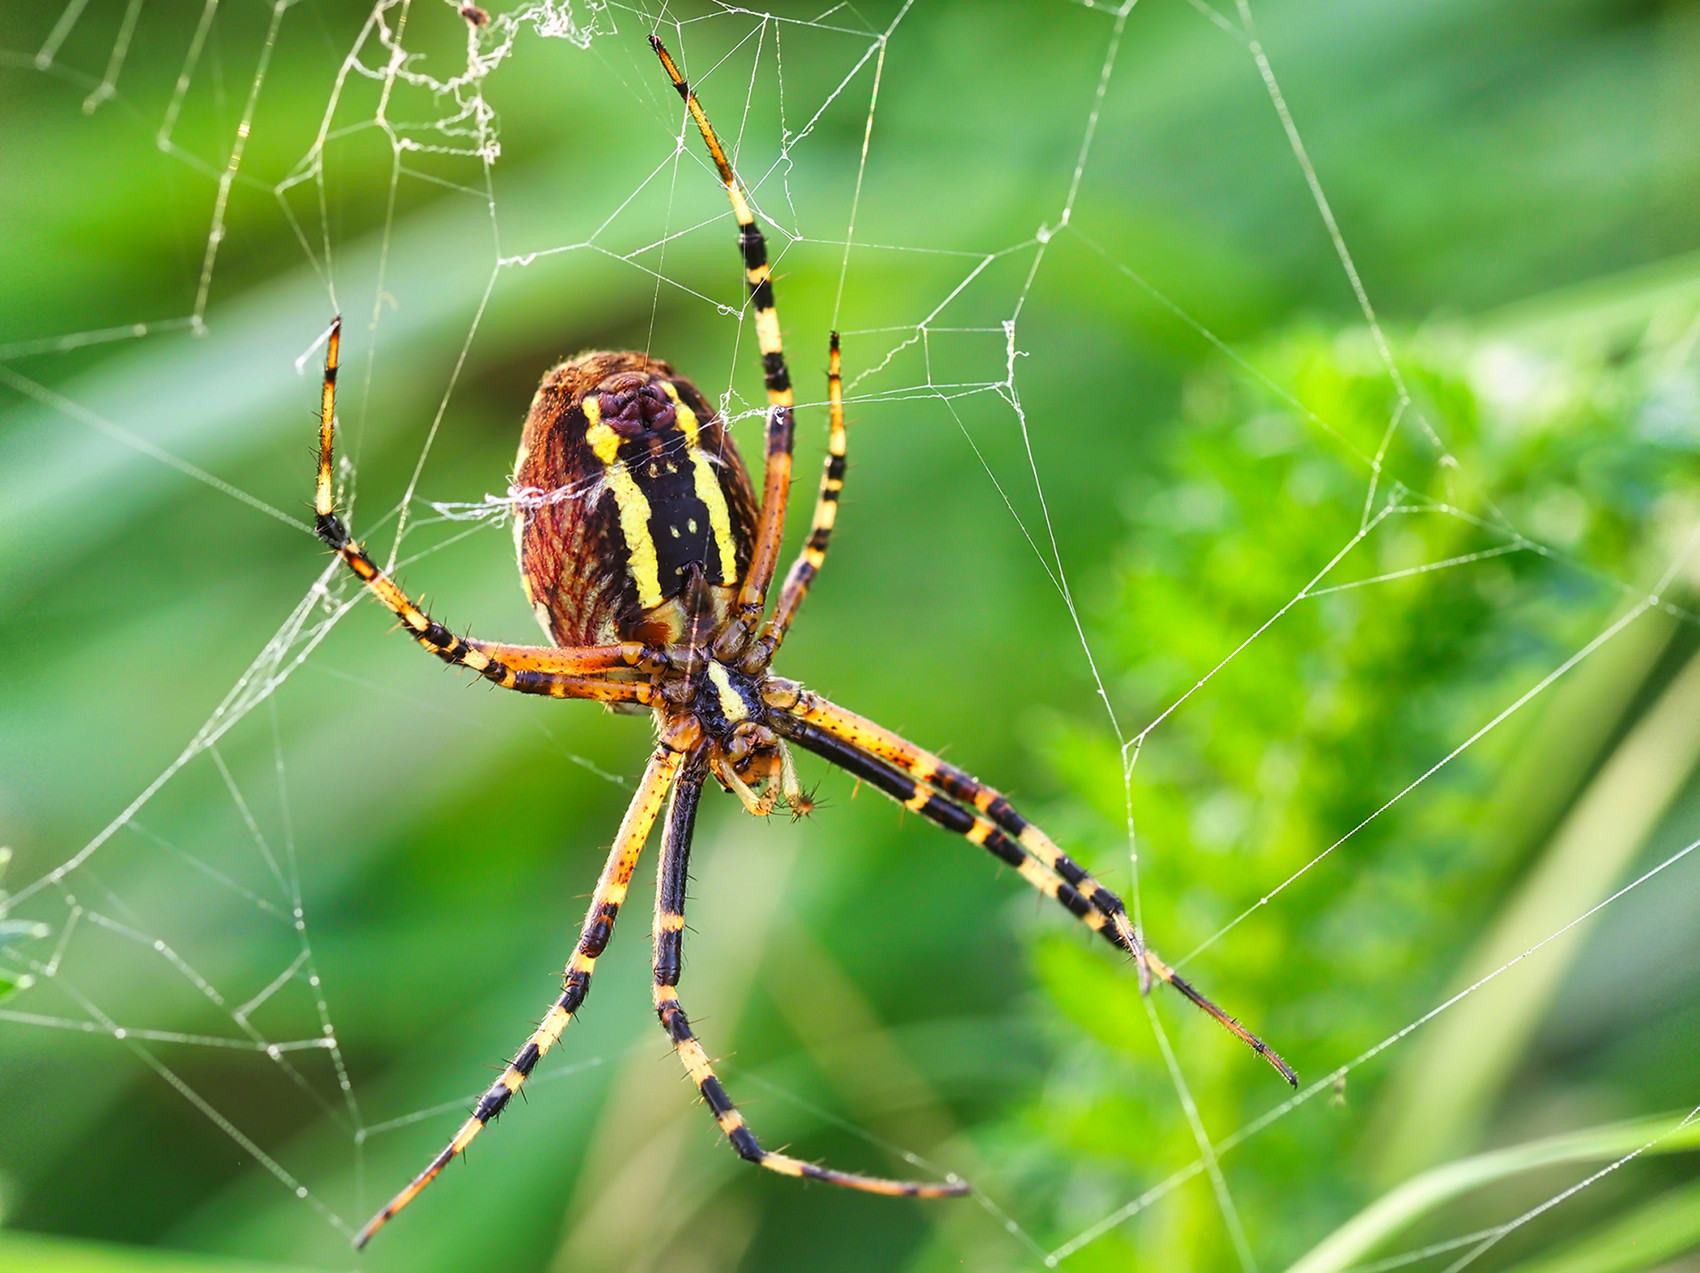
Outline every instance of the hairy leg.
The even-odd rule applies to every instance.
[[[355,1240],[355,1247],[364,1247],[379,1228],[404,1207],[499,1114],[532,1071],[539,1059],[554,1045],[586,997],[597,958],[606,947],[639,856],[683,757],[663,745],[653,754],[625,816],[596,887],[574,954],[564,974],[562,993],[498,1079],[483,1096],[451,1141],[428,1166],[363,1228]]]
[[[467,667],[498,686],[524,693],[560,697],[648,703],[648,687],[587,680],[596,674],[628,667],[650,672],[666,665],[666,653],[632,642],[600,647],[564,648],[500,645],[458,636],[429,617],[370,557],[334,510],[332,476],[336,384],[339,360],[341,316],[334,321],[328,341],[322,395],[319,462],[315,496],[315,528],[320,539],[343,559],[353,574],[391,611],[419,644],[448,663]]]
[[[1037,830],[1010,807],[1006,799],[950,766],[952,793],[939,772],[944,763],[883,729],[879,734],[928,759],[903,768],[854,739],[849,725],[835,729],[799,714],[777,718],[779,729],[791,740],[866,781],[898,803],[988,851],[1113,944],[1138,960],[1142,978],[1148,974],[1165,981],[1263,1058],[1290,1084],[1297,1087],[1297,1075],[1268,1045],[1175,972],[1148,948],[1129,920],[1123,902],[1044,838],[1049,851],[1043,858],[1030,847],[1028,836],[1010,837],[1005,828],[1014,824],[1031,833]],[[1002,827],[986,812],[974,812],[970,789],[1002,808]]]
[[[750,567],[740,587],[734,620],[717,643],[717,653],[729,659],[742,653],[758,628],[767,590],[777,567],[790,485],[794,434],[793,409],[794,398],[783,349],[764,237],[757,225],[747,195],[697,97],[660,40],[652,34],[650,42],[700,132],[728,195],[737,224],[769,402],[766,425],[766,454],[763,497]]]
[[[751,655],[757,667],[765,667],[783,640],[824,561],[830,542],[846,471],[847,433],[844,417],[839,338],[836,332],[831,335],[829,359],[829,432],[828,449],[809,536],[786,577],[775,608]]]
[[[931,1182],[899,1181],[837,1171],[764,1149],[725,1091],[692,1029],[678,997],[689,854],[698,802],[708,767],[700,756],[690,758],[675,789],[665,825],[657,884],[654,929],[654,1004],[662,1026],[722,1131],[742,1158],[779,1174],[816,1180],[856,1190],[887,1195],[926,1197],[958,1196],[967,1192],[967,1185],[961,1181]]]

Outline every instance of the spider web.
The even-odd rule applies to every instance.
[[[643,34],[660,31],[707,99],[768,230],[778,269],[831,278],[824,320],[858,351],[846,388],[853,412],[884,403],[933,402],[955,423],[1044,573],[1119,750],[1132,910],[1140,920],[1140,843],[1135,826],[1135,774],[1147,746],[1292,611],[1325,595],[1429,571],[1461,571],[1496,555],[1535,554],[1596,578],[1599,570],[1499,513],[1478,517],[1450,494],[1468,476],[1406,376],[1397,344],[1383,329],[1248,3],[1188,3],[1232,47],[1278,123],[1392,395],[1379,446],[1367,452],[1094,236],[1083,202],[1106,104],[1135,28],[1136,4],[1080,3],[1070,25],[1098,72],[1066,96],[1073,157],[1031,236],[972,251],[935,239],[886,245],[858,238],[891,52],[909,31],[912,0],[875,19],[846,3],[807,18],[717,3],[690,8],[547,0],[470,25],[449,5],[381,0],[336,55],[320,54],[319,110],[305,141],[277,122],[294,159],[249,156],[274,113],[279,51],[311,10],[277,0],[257,28],[217,0],[204,2],[164,102],[125,95],[125,58],[146,30],[141,0],[110,13],[68,0],[36,49],[7,53],[8,64],[78,84],[87,115],[121,109],[155,121],[154,144],[205,183],[207,220],[188,311],[69,333],[32,334],[0,347],[0,381],[51,417],[92,430],[95,464],[110,469],[125,450],[310,536],[294,506],[222,481],[202,412],[177,429],[111,409],[109,395],[64,393],[18,367],[98,345],[251,330],[252,316],[218,306],[238,194],[270,196],[289,225],[310,281],[278,308],[319,317],[296,332],[292,359],[250,342],[270,362],[217,409],[224,426],[265,396],[287,393],[310,405],[324,321],[345,307],[352,317],[344,401],[343,505],[364,514],[356,482],[383,360],[420,338],[438,355],[424,430],[401,493],[355,529],[395,569],[502,525],[517,495],[428,499],[445,475],[429,466],[448,428],[470,350],[510,320],[504,289],[533,296],[542,285],[523,281],[575,261],[575,284],[648,294],[647,314],[622,320],[654,340],[664,291],[712,312],[725,328],[722,380],[699,379],[745,439],[764,409],[745,386],[752,334],[736,286],[703,291],[695,253],[727,256],[725,208],[676,103],[644,62]],[[329,867],[295,832],[302,800],[279,696],[364,596],[327,564],[174,757],[85,843],[3,894],[0,964],[15,987],[0,1004],[6,1030],[100,1035],[178,1094],[300,1205],[302,1221],[349,1237],[372,1205],[362,1173],[369,1144],[403,1127],[451,1126],[475,1095],[373,1119],[344,1057],[344,1030],[358,1030],[321,976],[306,878]],[[1358,529],[1205,675],[1143,724],[1126,719],[1075,589],[1083,564],[1066,555],[1046,473],[1065,458],[1045,454],[1030,428],[1029,354],[1029,305],[1064,244],[1099,262],[1099,282],[1157,304],[1315,427],[1307,444],[1350,457],[1363,485]],[[975,1196],[1019,1263],[1056,1267],[1196,1179],[1205,1179],[1241,1269],[1259,1267],[1221,1161],[1619,899],[1660,882],[1700,841],[1684,846],[1606,898],[1240,1127],[1212,1135],[1158,1011],[1146,1006],[1173,1090],[1196,1141],[1196,1159],[1062,1242],[1042,1241],[1020,1198],[977,1186]],[[610,83],[644,172],[628,187],[579,175],[573,218],[585,231],[564,240],[546,208],[503,198],[504,122],[496,107],[509,65],[530,58]],[[1667,554],[1652,586],[1610,578],[1624,599],[1619,612],[1429,763],[1362,821],[1349,826],[1188,953],[1182,966],[1347,853],[1363,828],[1429,784],[1651,611],[1696,622],[1669,594],[1691,574],[1698,534]],[[290,1136],[239,1126],[181,1057],[248,1052],[270,1069],[245,1081],[281,1083],[303,1095],[345,1149],[355,1187],[290,1164]],[[157,931],[148,918],[154,885],[135,861],[170,861],[240,919],[241,933],[277,952],[270,978],[234,987],[192,953],[206,933]],[[1451,518],[1481,533],[1488,547],[1379,574],[1361,572],[1359,550],[1409,517]],[[336,183],[344,146],[368,137],[387,149],[391,165],[382,213],[364,237],[338,223]],[[1378,1268],[1448,1254],[1455,1270],[1657,1144],[1652,1140],[1500,1223],[1382,1261]],[[176,785],[192,780],[222,788],[231,826],[204,829],[207,844],[235,832],[243,860],[180,843],[152,816]],[[173,983],[218,1030],[158,1028],[127,1013],[121,988],[140,979]],[[757,1073],[743,1081],[937,1174],[951,1171]],[[912,314],[891,317],[868,297],[890,264],[923,272],[931,294]],[[835,185],[807,170],[821,129],[858,129],[860,164]],[[473,217],[442,221],[434,239],[411,238],[405,208],[422,190],[445,193]],[[655,1048],[648,1039],[634,1048],[571,1055],[527,1086],[545,1101],[552,1082]],[[396,261],[459,241],[425,290],[396,291]],[[1016,429],[1023,465],[1002,471],[982,447],[981,421],[997,418]],[[1427,448],[1443,478],[1439,487],[1400,472],[1400,447]],[[88,70],[67,51],[98,23],[109,52]],[[794,333],[813,330],[782,290],[794,364],[809,362]],[[599,780],[627,783],[592,758],[552,745]],[[1673,367],[1693,358],[1694,326],[1674,345]],[[271,1019],[312,1024],[277,1036]]]

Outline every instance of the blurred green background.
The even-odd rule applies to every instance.
[[[1317,1084],[1296,1107],[1265,1067],[1166,991],[1142,1005],[1131,970],[974,851],[806,761],[824,805],[806,824],[759,824],[714,798],[700,826],[683,997],[763,1139],[846,1168],[914,1175],[892,1145],[973,1179],[987,1204],[897,1202],[797,1186],[741,1166],[694,1103],[648,1007],[647,883],[640,886],[583,1013],[520,1106],[359,1258],[328,1215],[355,1226],[435,1151],[547,1001],[648,740],[647,721],[491,692],[423,658],[367,603],[332,628],[308,515],[317,338],[338,305],[347,313],[341,413],[356,531],[385,552],[419,461],[403,574],[441,618],[492,639],[536,640],[503,528],[431,509],[505,491],[520,419],[541,371],[582,347],[650,347],[727,405],[746,454],[758,454],[760,384],[724,199],[647,51],[653,12],[564,4],[483,33],[483,56],[514,36],[477,93],[390,78],[375,21],[406,49],[398,69],[446,81],[466,68],[468,27],[448,4],[152,6],[100,1],[0,9],[0,626],[0,887],[29,889],[183,762],[79,870],[7,908],[0,947],[0,1267],[25,1269],[866,1270],[1353,1268],[1437,1248],[1401,1266],[1548,1270],[1674,1268],[1700,1241],[1700,1186],[1683,1117],[1700,1099],[1700,854],[1680,859],[1576,926],[1564,927],[1700,837],[1700,558],[1685,557],[1700,515],[1700,5],[1672,0],[1254,4],[1258,32],[1410,391],[1402,411],[1233,8],[1148,0],[1127,15],[1067,229],[1059,227],[1118,16],[1074,3],[917,3],[872,58],[895,4],[747,11],[668,5],[664,24],[775,232],[806,491],[822,450],[825,334],[844,329],[853,463],[834,550],[781,667],[1002,786],[1113,887],[1128,889],[1131,808],[1145,930],[1172,962],[1253,909],[1185,969]],[[1333,571],[1145,737],[1127,782],[1120,751],[1380,519]],[[213,269],[203,274],[220,176],[248,119]],[[1221,1165],[1213,1181],[1153,1025],[1158,1024]],[[1353,1061],[1541,941],[1542,949],[1358,1065]],[[1051,573],[1053,537],[1119,736]],[[1652,1147],[1526,1224],[1503,1227],[1645,1144]],[[55,339],[144,323],[143,339]],[[268,1057],[261,1043],[336,1039]]]

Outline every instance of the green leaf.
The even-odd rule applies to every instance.
[[[1384,1241],[1444,1203],[1485,1185],[1545,1166],[1617,1158],[1643,1147],[1646,1154],[1662,1154],[1700,1148],[1700,1122],[1671,1117],[1600,1126],[1456,1160],[1425,1172],[1396,1187],[1356,1215],[1289,1268],[1288,1273],[1335,1273],[1356,1263]]]

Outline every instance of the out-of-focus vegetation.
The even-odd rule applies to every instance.
[[[1195,377],[1170,458],[1131,491],[1132,533],[1106,613],[1137,719],[1151,719],[1309,585],[1311,594],[1226,667],[1143,753],[1132,777],[1144,893],[1162,899],[1162,937],[1182,952],[1250,912],[1197,962],[1231,1002],[1282,1005],[1260,1021],[1314,1079],[1360,1056],[1466,984],[1497,971],[1695,837],[1682,792],[1700,752],[1692,626],[1590,576],[1579,562],[1649,587],[1694,531],[1694,458],[1647,436],[1672,391],[1668,317],[1692,306],[1651,282],[1607,322],[1597,301],[1571,308],[1561,362],[1521,320],[1502,332],[1442,328],[1405,346],[1416,411],[1446,425],[1447,473],[1421,437],[1396,467],[1413,478],[1366,505],[1343,450],[1373,448],[1391,413],[1386,379],[1368,342],[1301,329],[1252,356],[1340,436],[1319,447],[1292,406],[1214,370]],[[1684,885],[1662,877],[1590,926],[1572,929],[1429,1025],[1234,1152],[1225,1165],[1244,1221],[1273,1258],[1292,1258],[1368,1192],[1475,1147],[1571,1125],[1575,1118],[1684,1105],[1683,1042],[1671,1034],[1671,962],[1689,939],[1652,919]],[[1052,1189],[1062,1232],[1083,1227],[1199,1155],[1136,995],[1097,955],[1058,931],[1036,942],[1036,970],[1066,1023],[1070,1081],[1053,1084],[1023,1114],[1031,1189]],[[1126,822],[1117,743],[1092,722],[1058,718],[1050,730],[1050,765],[1069,785],[1081,843],[1106,842]],[[1275,1105],[1254,1059],[1189,1015],[1176,1022],[1193,1096],[1233,1132]],[[1200,1268],[1233,1260],[1215,1200],[1201,1187],[1077,1257],[1084,1267],[1189,1250]],[[1628,623],[1570,675],[1401,800],[1399,793],[1582,649],[1616,617]],[[1381,524],[1325,578],[1310,581],[1367,519]],[[1505,529],[1548,524],[1545,553]],[[1486,394],[1521,386],[1532,396],[1490,407]],[[1680,575],[1663,595],[1681,604],[1694,586]],[[1258,902],[1299,871],[1290,889]]]
[[[1343,1269],[1436,1245],[1419,1269],[1444,1269],[1492,1237],[1475,1267],[1581,1271],[1656,1267],[1696,1245],[1691,1110],[1700,1100],[1700,876],[1690,857],[1559,932],[1699,835],[1695,559],[1664,577],[1700,525],[1700,32],[1694,3],[1253,4],[1259,33],[1411,394],[1403,412],[1245,41],[1195,5],[1148,0],[1129,14],[1067,229],[1058,226],[1116,18],[1076,4],[917,4],[886,48],[865,176],[857,185],[873,62],[832,95],[896,10],[856,6],[803,26],[716,11],[670,34],[781,233],[779,295],[796,382],[815,399],[853,209],[856,248],[842,290],[854,464],[831,558],[782,667],[1001,785],[1114,888],[1127,890],[1130,816],[1150,940],[1321,1087],[1292,1108],[1268,1069],[1165,990],[1142,1003],[1132,971],[969,849],[818,769],[824,807],[802,826],[763,825],[710,800],[699,836],[683,996],[763,1138],[842,1166],[911,1173],[887,1143],[969,1176],[1001,1212],[807,1190],[741,1166],[695,1107],[649,1011],[644,890],[634,897],[582,1018],[519,1107],[360,1258],[380,1269],[1019,1269],[1236,1269],[1236,1229],[1261,1268]],[[427,440],[403,574],[445,619],[496,639],[532,639],[504,530],[439,520],[429,504],[504,491],[519,420],[541,370],[583,346],[650,347],[740,411],[761,398],[723,197],[690,144],[674,172],[679,105],[652,67],[641,14],[607,9],[587,50],[526,28],[484,88],[501,126],[492,168],[430,150],[453,101],[399,86],[383,109],[410,146],[394,183],[377,79],[355,73],[324,115],[365,12],[305,1],[281,11],[198,334],[168,324],[194,311],[215,195],[275,15],[265,6],[219,8],[164,149],[156,144],[201,8],[140,10],[114,98],[85,113],[130,7],[1,12],[0,615],[0,830],[14,892],[78,852],[173,764],[325,568],[312,538],[147,453],[159,447],[293,519],[305,516],[316,389],[309,347],[338,303],[348,312],[342,411],[357,530],[383,551]],[[356,1224],[434,1151],[545,1002],[648,739],[645,721],[468,687],[359,606],[214,747],[197,751],[83,867],[0,920],[0,1265],[33,1268],[347,1267],[354,1257],[318,1207]],[[452,6],[420,1],[384,15],[437,76],[463,64],[466,27]],[[281,1055],[154,1036],[243,1037],[242,1020],[270,1041],[336,1037],[357,1113],[325,1048]],[[1052,531],[1120,736],[1046,566]],[[36,348],[38,338],[165,320],[146,339]],[[1653,1148],[1515,1230],[1501,1227],[1661,1134]],[[817,407],[800,413],[799,472],[813,472],[825,427]],[[324,176],[276,192],[325,127]],[[1221,1159],[1213,1182],[1162,1044]],[[1012,364],[1027,434],[1003,395],[930,387],[1001,382]],[[1358,1064],[1459,990],[1489,983]],[[1144,739],[1126,783],[1123,745],[1187,695]],[[33,56],[74,15],[47,72]],[[288,909],[299,889],[310,960]]]

